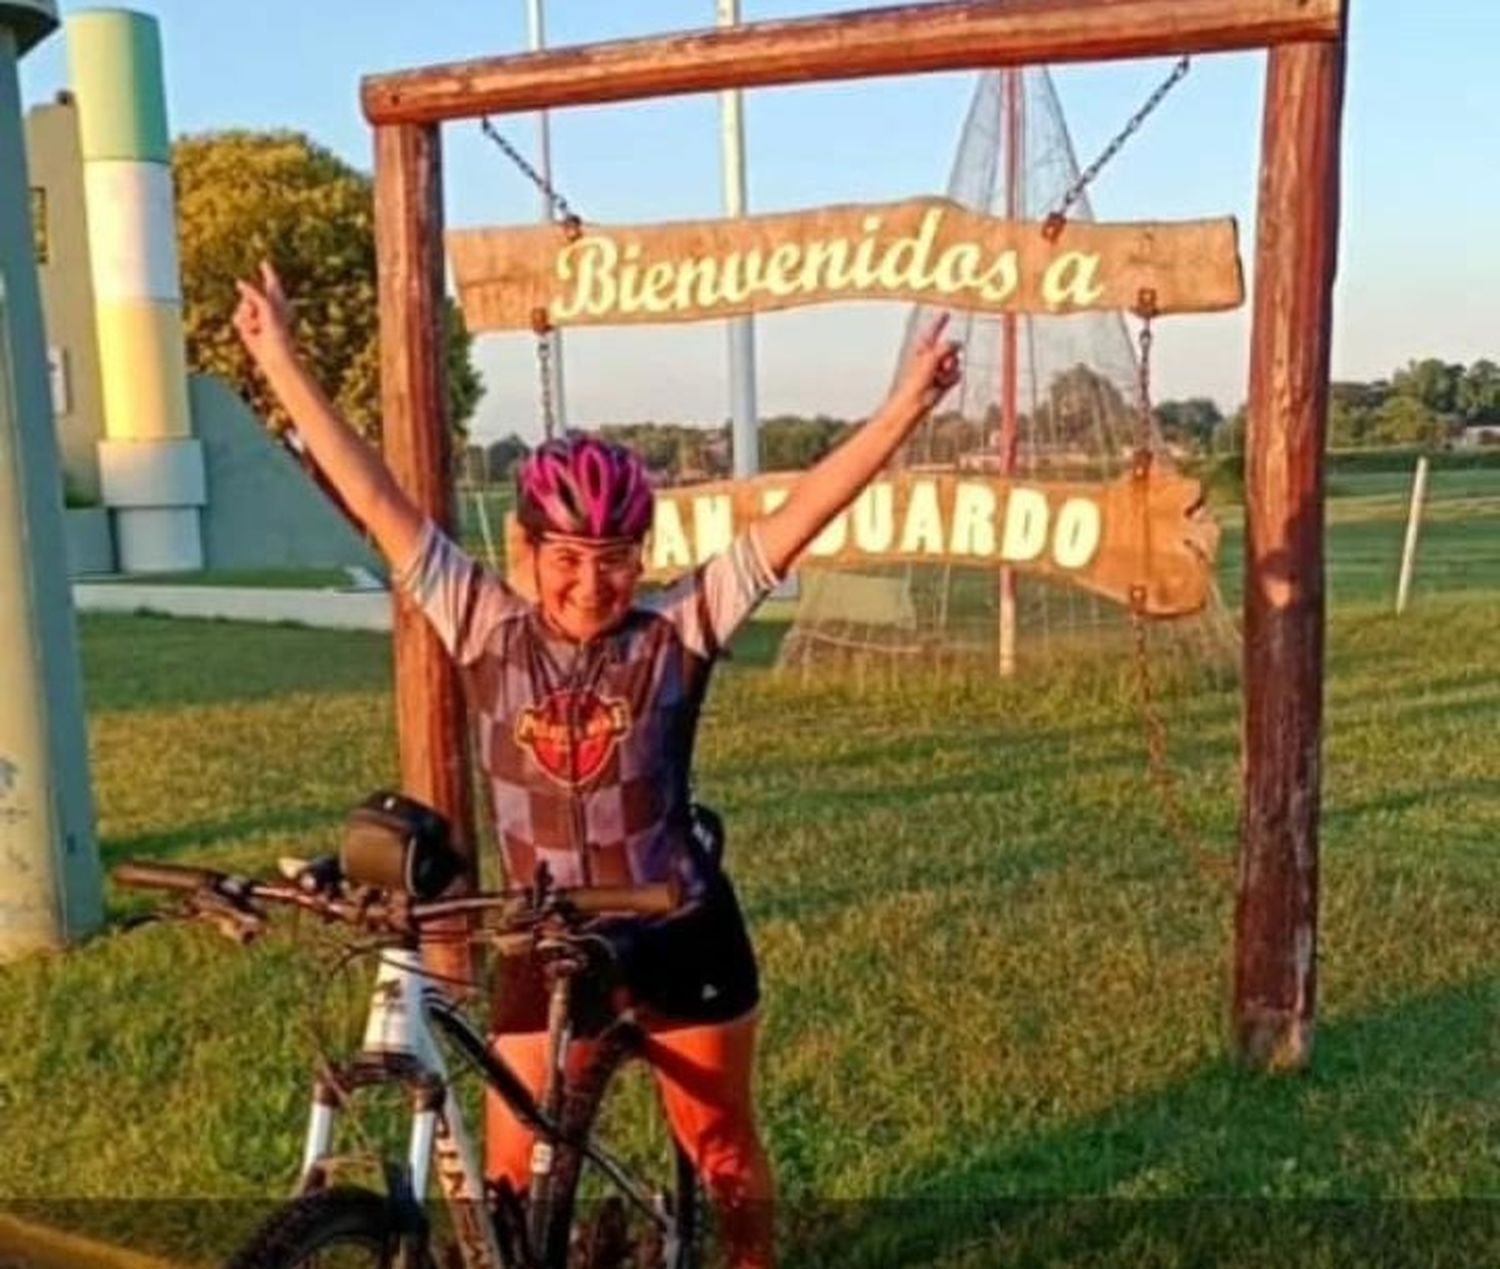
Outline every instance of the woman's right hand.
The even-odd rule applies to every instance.
[[[240,298],[232,319],[234,327],[252,358],[263,367],[269,355],[290,351],[294,345],[291,330],[291,311],[279,278],[269,261],[261,261],[259,283],[239,279],[236,284]]]

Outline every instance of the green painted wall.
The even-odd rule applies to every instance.
[[[162,60],[159,29],[154,19],[126,10],[99,9],[71,13],[67,19],[70,79],[81,108],[80,131],[84,159],[142,160],[169,163],[170,154],[164,92],[161,76]]]

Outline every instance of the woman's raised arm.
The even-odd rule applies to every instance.
[[[784,504],[756,523],[757,538],[767,564],[778,577],[783,575],[824,527],[873,479],[914,427],[960,379],[961,371],[958,343],[941,338],[948,319],[946,314],[935,320],[917,343],[895,388],[879,411],[796,482]]]
[[[288,303],[272,265],[262,262],[259,282],[238,281],[240,300],[233,318],[235,329],[275,395],[295,423],[298,435],[316,464],[355,517],[361,520],[392,567],[402,567],[416,553],[423,522],[422,512],[400,488],[380,456],[339,413],[299,357],[291,332]]]

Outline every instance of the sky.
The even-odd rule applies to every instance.
[[[1343,161],[1344,195],[1334,351],[1335,378],[1381,378],[1413,357],[1500,360],[1500,162],[1499,4],[1489,0],[1352,0]],[[359,78],[370,73],[525,50],[527,0],[263,0],[244,6],[218,0],[137,0],[162,26],[169,121],[174,135],[237,127],[300,129],[363,169],[371,168],[371,135],[358,107]],[[976,74],[950,73],[756,90],[744,98],[749,211],[764,212],[943,193]],[[1090,189],[1099,220],[1169,219],[1234,215],[1248,279],[1253,258],[1264,54],[1205,56]],[[553,177],[585,220],[625,223],[722,215],[718,98],[702,95],[552,113]],[[569,332],[564,357],[568,421],[580,424],[648,419],[719,423],[730,410],[724,327],[705,324]],[[758,409],[859,417],[877,406],[897,354],[905,308],[892,303],[810,308],[756,319]],[[1231,314],[1163,318],[1155,342],[1158,397],[1212,396],[1228,412],[1245,398],[1249,305]],[[450,227],[523,222],[537,216],[537,194],[469,121],[444,126],[445,214]],[[1163,60],[1057,68],[1055,79],[1076,152],[1084,162],[1098,153],[1171,66]],[[714,0],[545,0],[548,45],[568,45],[712,26]],[[475,355],[489,390],[472,424],[478,437],[538,436],[535,355],[527,335],[481,335]],[[58,32],[21,62],[22,100],[42,102],[67,85],[64,35]],[[747,23],[865,6],[832,0],[740,0]],[[495,121],[527,154],[536,150],[535,115]],[[60,0],[61,13],[95,6]]]

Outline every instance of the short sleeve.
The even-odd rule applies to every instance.
[[[766,562],[753,525],[734,539],[729,548],[705,561],[698,568],[650,600],[648,607],[676,626],[687,649],[706,658],[714,658],[780,581]]]
[[[450,655],[460,664],[468,664],[481,656],[498,624],[524,613],[528,605],[493,572],[481,566],[428,519],[413,557],[393,574],[393,582],[426,617]]]

